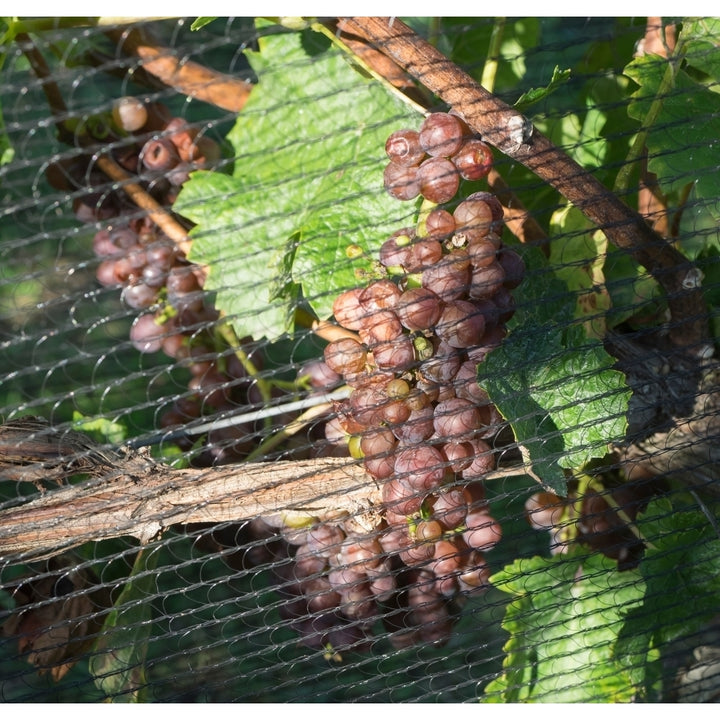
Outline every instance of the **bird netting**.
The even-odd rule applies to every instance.
[[[7,702],[711,702],[720,699],[720,529],[718,525],[718,329],[720,234],[720,20],[704,18],[348,18],[300,18],[3,18],[0,22],[0,194],[0,697]]]

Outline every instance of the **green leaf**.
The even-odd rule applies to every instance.
[[[614,645],[627,613],[637,607],[642,600],[644,585],[638,571],[618,571],[615,562],[599,554],[591,556],[576,554],[549,558],[535,557],[516,561],[491,577],[490,583],[512,596],[502,626],[511,634],[505,646],[506,657],[503,664],[503,674],[486,687],[482,701],[487,702],[550,702],[557,703],[600,702],[630,702],[636,693],[627,670],[614,656]]]
[[[639,121],[647,131],[648,170],[656,174],[661,188],[666,194],[673,191],[679,192],[689,184],[694,184],[694,196],[716,221],[720,220],[720,176],[717,172],[720,160],[720,95],[693,79],[683,70],[678,70],[671,76],[666,60],[655,56],[646,56],[634,59],[624,70],[640,87],[632,96],[633,100],[628,107],[628,114]]]
[[[191,31],[196,31],[207,25],[217,18],[214,16],[209,16],[207,17],[197,17],[192,23],[190,27]]]
[[[681,37],[684,48],[684,58],[688,65],[700,70],[706,74],[714,90],[718,91],[717,84],[720,80],[720,44],[718,40],[720,36],[720,18],[702,18],[683,21]]]
[[[566,283],[569,290],[576,295],[575,318],[587,319],[584,325],[589,337],[604,338],[606,327],[606,314],[611,306],[609,294],[605,284],[603,268],[608,244],[605,235],[594,226],[579,209],[569,203],[553,213],[550,222],[551,237],[549,261],[557,276]]]
[[[174,209],[195,222],[191,259],[211,268],[207,286],[217,292],[217,306],[229,315],[238,334],[275,339],[290,327],[300,294],[321,319],[331,316],[333,299],[343,290],[357,285],[356,270],[370,269],[370,259],[408,213],[408,208],[384,192],[382,174],[387,161],[383,149],[388,135],[397,128],[419,125],[421,117],[378,82],[355,72],[340,51],[328,47],[323,35],[308,30],[301,32],[284,32],[260,38],[260,52],[247,52],[248,60],[260,79],[227,139],[235,148],[235,168],[232,176],[206,172],[194,173],[181,192]],[[345,249],[355,243],[366,252],[362,258],[350,261]]]
[[[647,587],[643,603],[628,614],[625,626],[618,637],[616,655],[632,671],[634,683],[650,688],[662,674],[662,650],[672,651],[671,641],[697,633],[717,612],[717,600],[720,595],[720,540],[705,514],[697,511],[682,511],[665,498],[653,500],[637,520],[638,529],[647,540],[648,546],[639,568]],[[717,513],[717,508],[712,508],[711,512]]]
[[[594,458],[605,456],[609,444],[623,439],[627,424],[626,415],[630,393],[622,373],[613,369],[614,359],[605,351],[600,340],[588,339],[580,326],[573,322],[574,296],[544,267],[539,252],[526,250],[525,256],[528,272],[518,294],[522,298],[509,335],[478,367],[478,381],[512,428],[526,463],[535,479],[559,495],[567,494],[564,468],[580,467]]]
[[[532,88],[521,95],[514,104],[515,107],[523,111],[529,106],[546,98],[569,80],[571,73],[571,69],[560,70],[557,64],[553,71],[551,79],[546,87],[538,88]]]
[[[130,576],[105,622],[94,653],[90,658],[89,669],[97,688],[112,702],[143,702],[147,686],[144,664],[152,628],[152,608],[149,600],[157,591],[155,570],[159,552],[144,547],[138,553]]]

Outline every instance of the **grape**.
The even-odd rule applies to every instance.
[[[430,155],[440,157],[449,157],[460,150],[469,131],[464,122],[457,116],[439,112],[428,115],[422,124],[419,134],[419,142],[422,148]]]
[[[503,285],[509,290],[517,288],[521,283],[525,273],[525,264],[521,256],[515,251],[509,248],[503,248],[498,254],[498,261],[503,269],[505,276]]]
[[[485,317],[476,307],[473,303],[462,300],[454,300],[446,305],[437,321],[436,331],[439,337],[452,348],[466,348],[477,344],[485,331]]]
[[[462,359],[457,349],[443,345],[438,345],[435,356],[423,362],[419,367],[419,373],[422,378],[442,386],[447,386],[451,384],[459,368],[462,363]],[[437,390],[436,395],[435,399],[437,399]]]
[[[128,227],[117,227],[107,231],[113,244],[119,249],[126,249],[142,247],[138,234]]]
[[[481,418],[478,408],[470,401],[455,397],[438,403],[434,413],[434,426],[437,436],[442,439],[458,441],[472,437],[481,424]]]
[[[410,273],[422,272],[425,268],[430,267],[440,261],[443,256],[442,245],[436,240],[427,238],[415,240],[409,248],[409,252],[404,265],[405,270]]]
[[[507,288],[503,286],[496,291],[492,298],[492,302],[496,307],[498,311],[498,323],[505,323],[514,315],[516,307],[514,298]]]
[[[138,282],[131,285],[127,285],[122,292],[122,299],[130,308],[137,309],[144,309],[153,305],[157,299],[157,289],[144,282]]]
[[[461,574],[457,580],[461,590],[467,593],[471,592],[475,592],[479,589],[483,589],[489,585],[489,579],[492,573],[483,556],[479,551],[471,551],[464,561]]]
[[[147,169],[154,171],[166,171],[176,166],[180,160],[176,149],[172,142],[166,138],[150,139],[143,147],[140,153],[140,160]]]
[[[138,317],[133,324],[130,330],[130,338],[135,348],[142,353],[153,353],[159,351],[162,347],[163,333],[163,328],[156,323],[154,314],[146,314]]]
[[[416,226],[398,229],[381,245],[376,275],[365,287],[340,293],[333,306],[335,321],[360,339],[345,337],[327,344],[321,366],[309,377],[312,388],[325,387],[325,372],[331,383],[345,382],[352,390],[347,400],[335,405],[336,416],[323,424],[328,444],[315,452],[345,452],[362,461],[367,472],[381,483],[382,507],[377,539],[345,520],[340,549],[319,552],[319,561],[305,567],[315,572],[311,579],[325,578],[335,595],[313,615],[308,588],[288,583],[288,593],[300,602],[291,609],[306,643],[318,646],[332,639],[366,645],[365,630],[378,614],[378,603],[388,603],[396,612],[382,617],[396,648],[416,642],[446,643],[453,623],[448,604],[459,593],[481,592],[487,587],[490,569],[482,553],[498,543],[502,531],[486,505],[483,480],[494,467],[495,455],[488,441],[494,441],[504,421],[477,381],[477,363],[505,337],[504,323],[514,308],[509,290],[516,287],[524,271],[519,255],[502,247],[503,206],[489,193],[474,193],[450,211],[436,206]],[[473,138],[463,119],[449,113],[432,113],[419,131],[398,130],[386,142],[385,187],[397,199],[410,200],[421,194],[430,204],[452,202],[462,179],[476,180],[488,173],[492,157],[487,145]],[[187,156],[195,137],[181,121],[169,127],[181,159]],[[288,541],[305,548],[307,531],[288,536]],[[297,550],[294,561],[305,566],[309,552]],[[171,271],[187,261],[178,258]],[[350,635],[349,628],[364,630]]]
[[[366,459],[369,457],[387,455],[393,452],[397,444],[397,440],[390,429],[386,427],[381,426],[367,431],[361,436],[360,445]]]
[[[198,279],[193,270],[192,266],[176,266],[171,269],[167,278],[166,285],[168,293],[185,294],[194,292],[201,289]]]
[[[453,488],[441,489],[435,492],[430,502],[432,509],[432,518],[440,524],[445,531],[453,530],[463,524],[468,511],[468,506],[471,499],[469,493],[466,489],[459,487],[451,487]]]
[[[113,102],[112,116],[117,127],[129,133],[139,130],[145,125],[148,120],[148,112],[144,104],[138,99],[131,96],[119,98]]]
[[[463,533],[463,539],[469,547],[482,552],[492,549],[500,540],[502,536],[502,532],[500,524],[486,511],[478,510],[473,510],[466,515],[465,522],[466,528]]]
[[[343,338],[332,342],[327,345],[324,351],[324,357],[326,365],[334,372],[340,375],[347,372],[358,372],[364,369],[367,359],[367,350],[362,344],[351,338]]]
[[[470,241],[467,246],[468,255],[473,268],[483,267],[492,264],[497,258],[498,254],[495,244],[490,240],[485,237],[479,239]]]
[[[467,199],[458,205],[453,214],[456,226],[456,235],[462,235],[469,242],[474,240],[478,240],[486,236],[490,231],[494,220],[493,209],[489,203],[482,199]]]
[[[76,218],[82,222],[89,223],[105,220],[116,216],[118,212],[118,205],[116,197],[112,194],[96,193],[92,193],[73,199],[73,210]]]
[[[550,530],[560,525],[565,509],[566,504],[563,500],[553,493],[545,491],[540,491],[530,496],[525,503],[525,514],[528,521],[533,528],[539,530]]]
[[[339,552],[342,544],[346,540],[346,535],[341,527],[332,523],[319,523],[308,528],[305,538],[309,551],[322,556],[327,557],[335,553]]]
[[[358,331],[363,325],[364,319],[366,312],[362,306],[360,298],[362,290],[358,288],[344,292],[337,296],[333,304],[333,314],[337,322],[342,326],[350,330]]]
[[[416,355],[414,346],[412,341],[408,336],[402,335],[392,340],[376,344],[372,349],[373,359],[378,368],[382,370],[388,370],[396,372],[401,372],[408,369],[414,365],[416,361]]]
[[[448,442],[443,447],[443,451],[448,461],[453,472],[458,473],[470,466],[472,462],[474,449],[473,446],[465,442]]]
[[[405,198],[410,200],[420,194],[429,201],[438,204],[449,202],[455,195],[459,188],[459,175],[453,163],[443,157],[431,157],[421,163],[415,173],[414,181],[418,191],[412,198]]]
[[[470,466],[462,471],[461,474],[464,480],[471,481],[482,479],[485,475],[493,470],[495,466],[494,458],[491,447],[485,441],[475,438],[468,441],[472,444],[474,450],[473,457],[473,461]]]
[[[478,405],[480,405],[488,402],[488,394],[478,385],[477,376],[477,363],[472,360],[467,360],[461,364],[454,377],[453,384],[456,396],[470,401]]]
[[[432,291],[444,301],[450,301],[460,298],[467,290],[470,279],[470,261],[467,252],[463,250],[454,250],[436,264],[425,269],[422,273],[422,286]]]
[[[339,556],[339,561],[344,565],[350,566],[357,571],[365,573],[378,570],[383,564],[383,550],[378,538],[374,536],[364,537],[356,536],[345,540],[341,546]]]
[[[330,368],[328,364],[320,360],[306,362],[298,372],[298,377],[301,378],[305,377],[313,388],[320,390],[328,390],[337,386],[342,381],[342,376]]]
[[[385,150],[388,157],[391,161],[404,165],[411,166],[418,165],[425,156],[425,151],[420,144],[419,133],[412,130],[400,130],[392,133],[388,138],[385,145]]]
[[[101,285],[108,287],[118,285],[121,281],[118,280],[116,273],[116,263],[112,260],[103,260],[98,266],[96,270],[96,278]]]
[[[327,563],[325,557],[317,554],[308,544],[303,544],[298,547],[294,557],[293,573],[296,578],[300,580],[319,574],[326,568]]]
[[[386,343],[400,337],[403,333],[402,325],[395,312],[391,310],[379,310],[367,316],[363,319],[363,325],[359,330],[359,334],[364,343],[372,349],[380,343]]]
[[[384,174],[384,186],[388,193],[399,200],[405,201],[412,200],[420,194],[421,190],[421,185],[418,168],[401,164],[396,162],[391,162],[385,167]]]
[[[211,137],[198,135],[189,143],[181,145],[178,150],[181,161],[184,163],[190,164],[189,167],[210,167],[217,163],[221,157],[221,153],[220,146]]]
[[[357,423],[365,427],[369,427],[378,424],[382,420],[381,409],[386,400],[386,396],[379,390],[373,387],[360,387],[354,391],[348,399],[348,403],[353,416]]]
[[[380,280],[370,283],[361,293],[359,299],[361,305],[368,315],[378,311],[388,309],[393,309],[401,295],[401,291],[396,284],[389,280]]]
[[[491,148],[484,142],[477,139],[470,139],[465,142],[453,156],[452,161],[455,165],[463,178],[470,181],[476,181],[486,177],[492,168],[493,158]]]
[[[433,408],[428,406],[417,410],[412,410],[408,418],[403,424],[392,427],[393,434],[400,440],[408,444],[418,444],[430,438],[434,434],[433,413]]]
[[[494,226],[498,226],[502,224],[504,217],[504,211],[502,205],[496,196],[489,192],[485,191],[478,191],[468,196],[466,201],[470,201],[481,200],[490,206],[492,213]]]
[[[473,268],[469,285],[469,294],[472,299],[485,299],[493,297],[503,286],[506,277],[505,272],[499,262],[495,261],[490,264],[485,266]]]
[[[442,303],[438,295],[428,288],[422,287],[418,288],[410,288],[400,295],[395,308],[398,317],[403,326],[412,331],[418,331],[432,328],[437,322],[442,311]]]
[[[446,462],[439,450],[433,446],[422,445],[402,450],[397,454],[395,461],[395,470],[399,479],[405,479],[411,488],[417,492],[428,493],[440,484],[444,478],[446,470]]]
[[[443,528],[437,520],[424,520],[416,524],[415,531],[415,535],[418,540],[424,542],[433,542],[439,539],[443,533]]]
[[[441,208],[434,208],[428,215],[425,221],[425,227],[428,237],[435,239],[444,239],[450,237],[456,230],[455,220],[452,214],[446,210]]]
[[[387,508],[400,515],[405,515],[410,516],[419,511],[422,504],[423,496],[415,492],[408,486],[406,481],[398,477],[393,477],[383,483],[382,490],[382,499]]]
[[[93,238],[93,250],[96,257],[103,258],[108,258],[118,255],[119,249],[112,240],[108,231],[104,229],[97,232]]]

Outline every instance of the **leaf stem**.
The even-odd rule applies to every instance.
[[[480,83],[488,91],[493,92],[494,88],[503,35],[506,22],[506,18],[502,17],[495,18],[489,44],[488,51],[481,78]]]

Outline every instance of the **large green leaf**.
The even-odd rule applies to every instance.
[[[512,596],[502,625],[511,635],[505,646],[504,673],[485,688],[484,702],[550,702],[557,703],[600,702],[630,702],[636,691],[627,670],[614,656],[614,645],[627,613],[638,606],[642,599],[644,586],[637,571],[620,572],[613,561],[598,554],[589,556],[578,554],[572,556],[538,557],[517,560],[490,578],[494,585]]]
[[[566,495],[565,468],[579,467],[607,452],[609,444],[624,437],[627,422],[626,415],[630,393],[622,373],[613,369],[614,359],[605,351],[600,340],[588,339],[583,330],[573,319],[574,297],[539,261],[536,252],[525,252],[529,271],[517,295],[522,298],[511,332],[500,347],[490,353],[478,369],[478,380],[512,428],[527,465],[536,479],[560,495]]]
[[[331,315],[333,299],[344,289],[358,284],[355,269],[369,266],[369,260],[389,234],[407,222],[408,207],[390,197],[383,189],[384,145],[388,135],[398,128],[419,126],[422,116],[401,102],[381,84],[355,71],[340,51],[328,46],[323,36],[310,30],[269,35],[260,39],[260,51],[246,53],[259,82],[227,138],[236,151],[233,175],[198,172],[186,183],[174,208],[194,222],[192,260],[209,267],[208,288],[217,291],[217,306],[229,314],[239,335],[277,337],[289,327],[300,293],[321,319]],[[363,258],[350,262],[346,252],[348,245],[357,245],[365,251]]]

